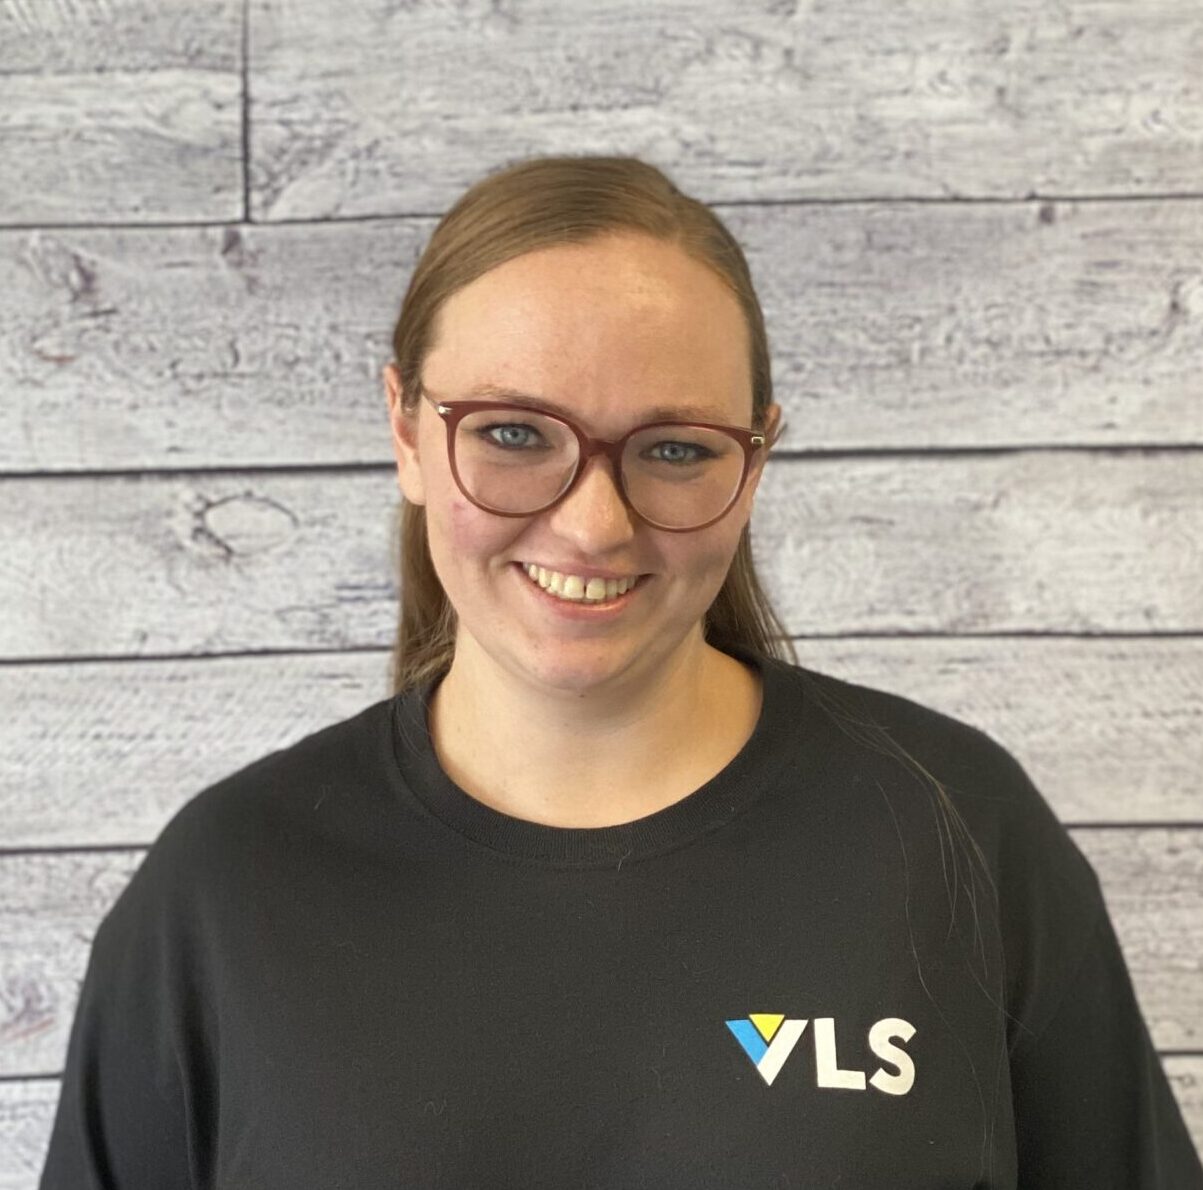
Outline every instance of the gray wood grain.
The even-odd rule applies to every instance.
[[[1198,359],[1203,358],[1203,200],[1166,202],[923,204],[732,208],[721,213],[744,244],[768,322],[777,394],[789,424],[780,450],[1081,445],[1199,445],[1203,438]],[[389,357],[393,318],[432,221],[416,220],[302,226],[0,232],[0,377],[0,403],[0,472],[388,462],[390,455],[380,370]]]
[[[1001,455],[790,461],[765,469],[753,516],[755,556],[791,634],[1067,632],[1078,633],[1197,631],[1203,622],[1203,499],[1203,456],[1191,453],[1089,454],[1044,451]]]
[[[385,461],[389,455],[387,409],[379,371],[390,356],[391,321],[429,225],[405,222],[389,229],[356,225],[263,229],[249,227],[83,231],[63,230],[0,234],[0,268],[13,282],[0,290],[0,373],[11,376],[8,401],[23,393],[20,415],[0,421],[0,470],[41,471]]]
[[[12,610],[0,623],[0,654],[10,658],[217,653],[285,647],[334,649],[387,644],[394,634],[398,589],[389,567],[392,522],[400,501],[394,476],[377,471],[359,474],[203,474],[179,479],[125,478],[38,479],[11,481],[0,521],[0,602]]]
[[[532,153],[632,153],[660,165],[687,191],[716,205],[746,250],[765,310],[788,433],[763,482],[753,526],[759,568],[807,665],[905,695],[977,724],[1015,752],[1097,870],[1157,1046],[1176,1095],[1203,1151],[1203,454],[1203,74],[1203,11],[1194,0],[938,5],[851,0],[841,5],[709,0],[682,13],[665,5],[374,3],[330,8],[313,0],[82,0],[72,4],[0,3],[0,241],[0,848],[0,871],[0,1190],[33,1190],[48,1137],[67,1034],[93,932],[163,824],[197,790],[246,763],[383,697],[397,611],[395,489],[380,376],[401,294],[436,216],[483,172]]]
[[[1198,637],[1082,638],[1039,634],[1021,637],[805,639],[795,642],[801,664],[851,681],[894,692],[972,724],[1011,750],[1065,824],[1164,822],[1201,822],[1203,816],[1203,641]]]
[[[853,0],[837,5],[711,0],[688,8],[603,2],[502,6],[474,3],[456,8],[454,19],[437,2],[330,6],[315,0],[251,4],[251,70],[253,81],[252,211],[261,220],[440,211],[477,177],[484,163],[534,152],[633,152],[669,169],[680,185],[708,201],[830,198],[1157,194],[1199,191],[1203,169],[1203,89],[1198,68],[1203,16],[1194,0],[1152,0],[1122,4],[1094,0],[1051,6],[1037,0],[954,5]]]
[[[60,1085],[58,1077],[0,1082],[0,1190],[36,1190],[49,1141]]]
[[[70,1025],[97,926],[140,864],[146,849],[0,856],[0,951],[5,957],[5,993],[0,1005],[0,1076],[60,1072]]]
[[[139,846],[149,844],[176,810],[197,791],[274,750],[280,749],[389,695],[387,651],[242,657],[11,667],[0,670],[0,811],[5,847]]]
[[[243,211],[241,4],[236,0],[206,0],[185,4],[138,0],[89,1],[69,4],[5,3],[0,14],[0,224],[33,224],[238,218]]]
[[[1072,828],[1070,832],[1100,877],[1107,906],[1121,944],[1143,1014],[1158,1048],[1198,1050],[1203,1047],[1203,832],[1198,827],[1125,829]]]
[[[358,652],[9,666],[0,670],[0,815],[6,848],[149,845],[182,802],[217,779],[389,695],[387,649]],[[797,642],[802,665],[907,697],[976,725],[1012,751],[1066,824],[1199,822],[1203,814],[1203,641],[1196,637],[1086,640],[1077,638],[805,640]]]
[[[754,550],[764,581],[792,634],[1196,632],[1203,626],[1203,586],[1198,583],[1203,545],[1203,453],[1087,454],[1050,451],[986,456],[777,460],[766,467],[753,516]],[[0,513],[0,656],[16,659],[106,657],[389,646],[393,638],[398,595],[392,560],[399,498],[394,472],[213,474],[191,476],[10,479]]]

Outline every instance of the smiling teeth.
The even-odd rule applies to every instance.
[[[637,581],[637,577],[616,580],[594,577],[587,581],[577,575],[567,575],[527,563],[524,568],[529,577],[545,590],[561,599],[580,602],[599,602],[613,599],[633,587]]]

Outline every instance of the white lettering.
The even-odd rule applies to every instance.
[[[815,1018],[813,1032],[815,1047],[817,1086],[825,1088],[839,1088],[865,1090],[865,1076],[863,1072],[851,1070],[839,1070],[834,1031],[834,1018]]]
[[[915,1026],[900,1018],[885,1018],[875,1023],[869,1031],[868,1039],[870,1048],[876,1056],[896,1066],[900,1073],[891,1076],[879,1068],[869,1081],[875,1088],[888,1094],[903,1095],[910,1091],[914,1083],[915,1071],[912,1059],[904,1050],[890,1044],[891,1039],[898,1037],[903,1041],[909,1041],[916,1032]]]
[[[779,1073],[782,1067],[804,1032],[807,1024],[807,1020],[785,1020],[772,1039],[758,1067],[761,1074],[767,1084],[771,1085]]]

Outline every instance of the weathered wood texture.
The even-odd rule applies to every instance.
[[[238,0],[89,0],[67,4],[10,0],[0,8],[0,224],[46,225],[59,223],[238,219],[244,211],[242,151],[242,3]]]
[[[1195,0],[1090,0],[933,4],[918,0],[846,0],[840,3],[716,0],[687,6],[605,2],[500,4],[471,0],[448,11],[438,3],[328,5],[316,0],[251,4],[251,211],[261,220],[441,211],[478,175],[484,158],[540,152],[632,152],[668,165],[687,190],[708,201],[919,196],[1125,195],[1199,192],[1203,175],[1203,20]]]
[[[0,670],[0,809],[8,848],[148,845],[185,799],[224,775],[390,694],[387,651],[369,651],[228,657],[10,666]],[[1069,825],[1186,823],[1200,820],[1199,772],[1203,771],[1203,641],[1197,638],[1084,639],[1072,637],[851,639],[797,641],[799,661],[808,667],[895,692],[980,727],[1016,754],[1062,821]]]
[[[806,665],[899,692],[977,724],[1015,751],[1098,871],[1152,1032],[1197,1144],[1203,1149],[1203,394],[1203,12],[1193,0],[1085,0],[947,5],[710,0],[700,5],[386,2],[331,6],[312,0],[86,1],[68,6],[11,2],[0,7],[0,233],[0,1079],[0,1190],[33,1190],[52,1119],[66,1037],[94,929],[167,819],[203,785],[383,696],[397,608],[395,490],[379,374],[404,285],[438,214],[484,172],[533,153],[634,153],[719,210],[746,250],[765,311],[788,432],[762,483],[754,523],[757,564]]]
[[[792,634],[1199,632],[1203,627],[1203,452],[1120,454],[1044,451],[1018,454],[778,460],[764,470],[752,523],[758,567]],[[13,659],[130,656],[386,646],[392,641],[399,593],[393,570],[395,514],[401,504],[394,473],[362,472],[251,473],[9,480],[0,517],[0,602],[9,612],[0,623],[0,655]]]
[[[627,151],[661,161],[690,191],[709,201],[867,197],[998,197],[1198,193],[1203,172],[1203,93],[1198,74],[1203,25],[1193,0],[935,6],[860,0],[838,5],[714,0],[688,9],[619,3],[459,4],[452,13],[439,3],[329,5],[313,0],[250,0],[244,49],[239,4],[224,0],[185,5],[121,0],[68,7],[8,4],[0,12],[0,222],[12,224],[230,219],[242,212],[240,101],[244,63],[249,80],[250,211],[259,220],[441,211],[498,153]]]
[[[776,392],[790,424],[780,450],[1203,443],[1199,361],[1203,356],[1203,206],[1200,202],[921,204],[730,208],[720,212],[745,247],[770,327]],[[0,366],[21,413],[0,419],[0,472],[389,462],[381,376],[403,287],[433,224],[417,219],[346,225],[8,232],[0,241]]]

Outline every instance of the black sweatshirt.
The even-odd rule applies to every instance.
[[[764,704],[752,738],[718,775],[681,801],[627,825],[560,829],[507,816],[470,797],[447,778],[431,745],[426,713],[433,682],[373,705],[247,766],[195,795],[167,824],[97,930],[79,1000],[41,1190],[359,1190],[477,1187],[767,1190],[771,1187],[1021,1190],[1203,1190],[1203,1171],[1147,1030],[1095,873],[1017,761],[985,732],[901,697],[733,649],[764,676]],[[944,785],[986,860],[984,872],[924,779],[842,727],[815,691],[851,698]]]

